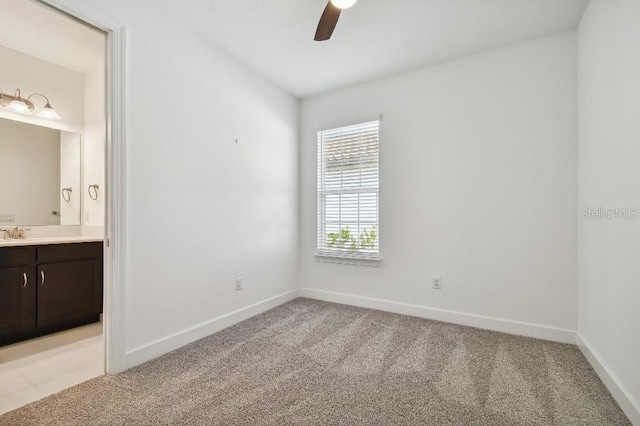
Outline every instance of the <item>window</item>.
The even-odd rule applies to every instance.
[[[317,256],[377,260],[379,259],[379,120],[361,124],[318,132],[318,227]]]

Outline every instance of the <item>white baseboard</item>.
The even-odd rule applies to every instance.
[[[126,352],[124,366],[124,370],[131,368],[205,337],[266,311],[292,300],[298,298],[298,290],[293,290],[277,296],[267,299],[246,307],[221,316],[214,319],[165,337]]]
[[[551,327],[516,321],[444,310],[397,302],[312,289],[300,289],[299,296],[314,299],[356,306],[446,322],[495,331],[564,343],[576,344],[576,334],[573,330]]]
[[[617,377],[613,374],[611,370],[595,350],[584,338],[581,334],[577,333],[576,339],[577,345],[594,370],[600,378],[623,411],[627,416],[633,425],[640,426],[640,401],[633,401],[629,395],[629,393]]]

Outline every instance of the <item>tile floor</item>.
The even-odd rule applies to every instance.
[[[0,348],[0,414],[4,413],[103,374],[104,370],[104,359],[102,322],[89,325]]]

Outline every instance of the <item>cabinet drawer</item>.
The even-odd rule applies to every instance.
[[[37,252],[37,263],[43,263],[60,262],[67,261],[88,259],[101,258],[102,256],[102,242],[96,242],[94,243],[86,243],[66,244],[43,246],[38,247]]]
[[[35,248],[31,247],[6,247],[4,248],[0,248],[0,267],[8,267],[23,266],[35,263]]]

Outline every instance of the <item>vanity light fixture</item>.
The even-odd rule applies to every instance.
[[[16,89],[15,95],[9,103],[6,108],[14,112],[22,114],[32,114],[27,103],[28,101],[21,97],[20,89]]]
[[[16,89],[14,96],[6,95],[0,86],[0,106],[16,113],[27,115],[31,115],[35,109],[35,105],[30,99],[35,96],[40,96],[44,98],[46,102],[45,106],[38,112],[37,116],[41,118],[53,120],[60,120],[61,118],[53,108],[50,103],[49,99],[44,95],[39,93],[35,93],[31,95],[26,99],[22,98],[20,89]]]
[[[39,96],[43,97],[46,101],[45,105],[37,115],[42,118],[56,120],[60,120],[61,118],[53,108],[51,105],[49,100],[46,96],[39,93],[34,93],[28,97],[28,101],[34,96]],[[33,110],[33,107],[30,108]]]

